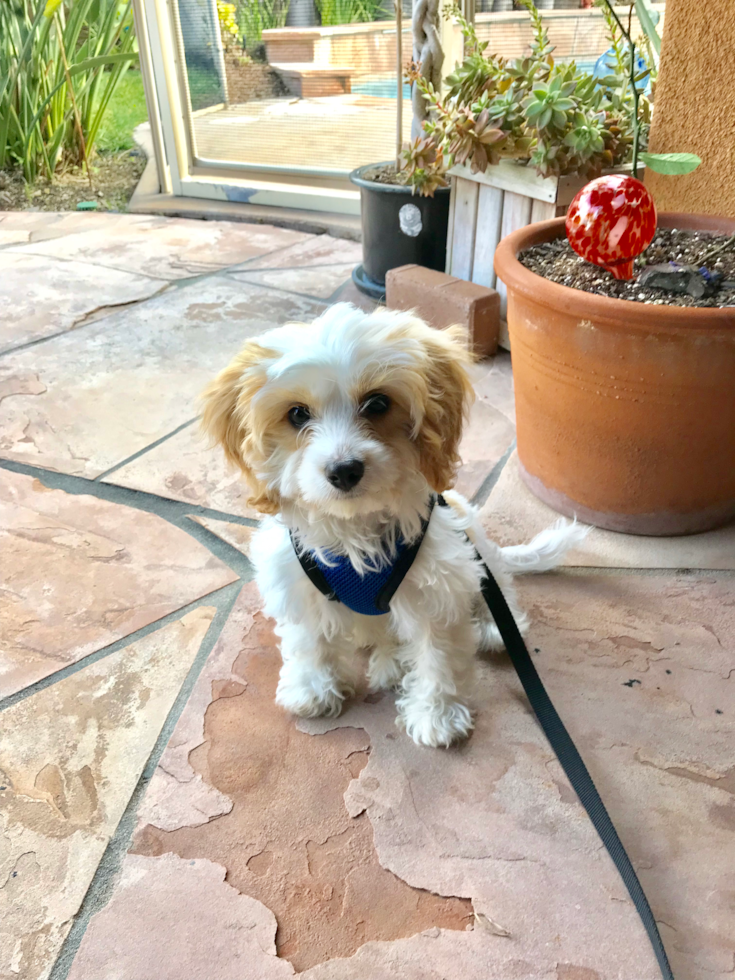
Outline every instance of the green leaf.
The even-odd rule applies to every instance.
[[[77,64],[70,68],[70,75],[73,76],[99,66],[108,66],[133,61],[138,59],[138,51],[129,51],[99,56],[85,60]]]
[[[552,109],[547,107],[541,113],[536,123],[537,129],[542,129],[546,127],[551,120],[552,116]]]
[[[666,175],[683,175],[693,172],[702,162],[701,158],[695,154],[689,153],[640,153],[640,160],[650,169],[658,173]]]
[[[44,16],[49,19],[53,17],[60,5],[63,0],[47,0],[44,11]]]
[[[659,15],[653,9],[650,4],[650,0],[636,0],[635,5],[636,12],[642,29],[650,41],[653,48],[657,56],[660,56],[661,48],[661,39],[656,29],[656,25]]]

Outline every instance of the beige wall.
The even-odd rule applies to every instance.
[[[649,147],[653,152],[695,152],[703,159],[702,165],[691,175],[673,177],[646,172],[645,182],[654,195],[659,210],[717,214],[735,217],[735,0],[668,0],[659,75]]]

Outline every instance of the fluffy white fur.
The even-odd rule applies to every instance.
[[[290,531],[306,550],[346,554],[356,569],[364,571],[366,561],[382,558],[400,533],[409,540],[417,536],[432,493],[446,491],[454,479],[462,424],[473,394],[465,371],[469,358],[455,333],[434,331],[410,314],[381,310],[368,315],[346,304],[338,304],[309,325],[290,324],[257,338],[213,383],[205,394],[204,426],[245,474],[253,489],[252,502],[268,515],[252,539],[251,554],[267,614],[275,619],[283,661],[275,700],[284,708],[302,717],[338,714],[357,683],[357,648],[371,648],[368,677],[372,689],[397,689],[398,722],[419,745],[446,746],[467,736],[474,725],[470,703],[476,650],[502,647],[502,642],[480,595],[481,569],[465,531],[502,587],[521,629],[527,626],[526,615],[517,607],[512,573],[550,570],[585,533],[578,525],[559,522],[526,545],[501,548],[486,539],[474,508],[457,493],[444,493],[451,507],[435,508],[417,557],[384,616],[362,616],[321,595],[305,575],[294,552]],[[364,462],[364,476],[351,491],[336,489],[327,478],[327,467],[350,458]],[[378,418],[369,416],[369,395],[386,395],[391,407]],[[311,418],[298,432],[288,418],[293,406],[303,406]]]

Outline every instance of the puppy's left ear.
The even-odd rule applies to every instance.
[[[424,370],[428,391],[422,422],[416,438],[420,459],[419,466],[429,485],[438,493],[453,486],[460,461],[459,448],[463,426],[475,397],[467,369],[474,359],[466,347],[464,331],[459,327],[437,330],[427,327],[422,339],[426,354],[426,366]]]

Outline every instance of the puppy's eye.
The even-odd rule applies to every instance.
[[[361,414],[369,416],[377,416],[385,414],[389,410],[391,403],[390,399],[386,394],[377,393],[368,396],[361,406]]]
[[[287,414],[288,419],[294,428],[299,429],[303,427],[312,418],[308,408],[302,405],[298,405],[292,407]]]

